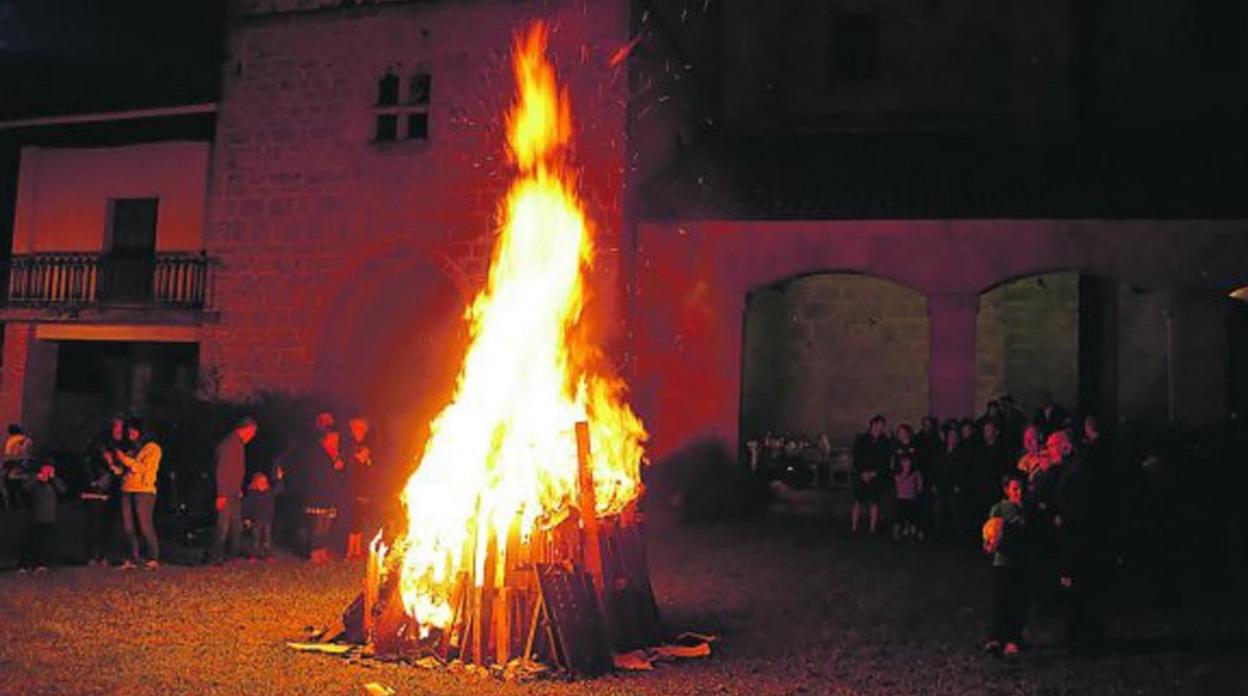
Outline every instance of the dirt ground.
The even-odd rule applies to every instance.
[[[1059,647],[1060,621],[1055,617],[1036,617],[1029,627],[1030,649],[1010,664],[980,653],[990,589],[987,568],[973,550],[933,544],[899,545],[884,537],[849,536],[842,520],[771,515],[704,526],[652,528],[649,543],[654,587],[668,628],[712,632],[721,637],[711,658],[589,681],[511,683],[391,664],[355,663],[336,657],[298,653],[284,646],[308,625],[323,625],[352,599],[361,581],[362,564],[338,562],[316,569],[290,557],[271,564],[195,568],[166,566],[154,572],[62,567],[39,575],[0,574],[0,694],[359,694],[365,682],[378,682],[404,694],[933,694],[1248,694],[1244,578],[1226,573],[1175,580],[1180,589],[1167,607],[1142,609],[1135,600],[1115,611],[1110,627],[1117,639],[1108,654],[1097,659],[1068,657]]]

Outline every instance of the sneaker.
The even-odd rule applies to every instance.
[[[1015,643],[1010,642],[1005,644],[1002,654],[1003,658],[1010,659],[1017,657],[1020,652],[1019,646]]]
[[[132,570],[137,568],[137,564],[131,560],[126,560],[117,567],[120,570]]]
[[[156,559],[152,559],[144,562],[144,567],[149,570],[155,570],[159,568],[159,563]]]
[[[18,568],[18,573],[21,574],[25,574],[29,572],[29,570],[27,567],[23,566],[23,567]]]
[[[982,649],[984,653],[994,653],[1000,650],[1003,644],[998,640],[994,639],[990,639],[983,644]]]
[[[49,569],[47,566],[39,565],[34,568],[34,572],[36,573],[40,573],[45,572]]]

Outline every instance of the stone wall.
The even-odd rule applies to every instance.
[[[421,288],[453,286],[463,304],[479,284],[490,250],[497,202],[511,174],[504,153],[503,113],[514,93],[508,58],[515,34],[538,17],[550,21],[552,58],[572,97],[582,189],[599,233],[598,306],[611,306],[615,283],[613,235],[618,233],[623,153],[625,75],[608,65],[609,55],[627,40],[627,3],[573,0],[526,3],[467,1],[438,3],[385,3],[373,6],[330,7],[325,3],[244,3],[237,8],[228,34],[212,174],[207,249],[224,260],[216,280],[221,322],[205,329],[202,358],[205,369],[220,374],[225,396],[239,396],[266,389],[334,391],[335,385],[318,384],[318,363],[367,367],[365,359],[323,354],[326,348],[353,344],[331,339],[336,332],[357,332],[356,345],[374,339],[369,331],[455,320],[456,311],[423,314]],[[414,71],[432,75],[428,141],[373,142],[379,79],[391,69],[405,82]],[[384,307],[350,299],[371,296],[354,291],[379,273],[388,279],[399,273],[412,274],[410,303],[400,300]],[[454,371],[455,365],[438,364],[428,370]],[[388,280],[385,293],[405,292]],[[426,283],[428,274],[441,274],[441,283]],[[266,11],[317,10],[269,15]],[[403,257],[400,271],[388,260]]]
[[[1058,404],[1073,408],[1078,401],[1079,356],[1078,275],[1072,272],[1039,275],[1007,282],[992,289],[980,296],[977,329],[976,413],[982,413],[987,401],[1009,394],[1028,415],[1039,406],[1046,390]]]
[[[746,307],[742,400],[742,428],[748,438],[768,432],[805,435],[813,441],[825,433],[833,444],[849,445],[874,413],[886,414],[891,424],[907,421],[915,427],[928,408],[928,325],[926,301],[921,295],[898,284],[867,276],[824,274],[801,278],[752,293]]]

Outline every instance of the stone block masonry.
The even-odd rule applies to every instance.
[[[604,249],[616,249],[620,215],[626,74],[606,64],[611,52],[627,41],[628,3],[571,1],[501,3],[482,0],[446,3],[382,3],[369,7],[309,2],[236,2],[228,33],[206,237],[207,252],[222,259],[216,286],[221,323],[206,329],[201,353],[205,368],[220,373],[222,396],[236,397],[267,389],[322,391],[320,364],[351,364],[343,355],[327,355],[344,343],[326,338],[340,330],[369,332],[397,323],[420,321],[418,316],[378,316],[371,325],[351,324],[352,316],[378,313],[377,306],[356,306],[342,299],[390,270],[386,261],[402,258],[409,275],[440,274],[463,294],[484,275],[499,200],[509,180],[502,125],[504,112],[514,93],[508,58],[514,35],[535,18],[550,22],[552,57],[573,98],[581,182]],[[428,138],[375,142],[379,81],[389,71],[400,78],[399,104],[407,103],[407,80],[416,72],[431,75]],[[610,299],[615,280],[612,256],[603,257],[603,295]],[[423,279],[415,277],[411,292],[421,292]]]

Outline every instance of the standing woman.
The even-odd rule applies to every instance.
[[[308,457],[308,487],[305,506],[305,511],[311,562],[318,564],[329,560],[328,549],[335,520],[339,515],[347,481],[346,463],[341,454],[341,439],[337,430],[321,428],[316,443]]]
[[[379,479],[375,455],[372,444],[370,421],[366,417],[357,415],[350,418],[348,422],[349,437],[344,456],[350,475],[350,500],[347,504],[348,539],[346,558],[364,557],[363,537],[375,535],[382,521],[381,501],[377,491]]]
[[[127,424],[127,436],[133,444],[134,453],[121,449],[115,450],[114,455],[124,470],[121,487],[123,526],[130,545],[130,558],[122,564],[121,569],[133,569],[141,562],[139,533],[146,545],[148,556],[144,564],[149,570],[158,568],[159,546],[153,523],[153,514],[157,493],[157,476],[162,456],[161,448],[144,428],[142,421],[133,417]]]

